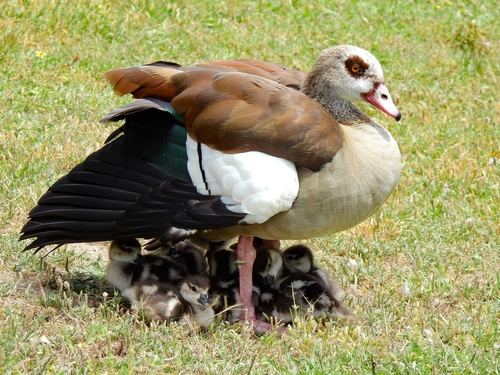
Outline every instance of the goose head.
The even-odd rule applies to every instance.
[[[182,296],[189,304],[194,305],[208,306],[210,303],[208,296],[208,291],[210,286],[208,278],[201,276],[194,275],[192,276],[188,276],[182,284],[179,291]]]
[[[277,278],[283,266],[283,260],[281,252],[279,250],[273,249],[262,248],[257,251],[256,258],[254,263],[253,270],[258,274],[264,278],[269,286],[273,288],[275,287],[276,278]]]
[[[109,249],[109,261],[116,261],[128,263],[133,263],[137,261],[141,254],[141,246],[139,242],[135,239],[130,239],[126,240],[115,240],[111,242]]]
[[[339,100],[349,102],[363,101],[371,104],[383,112],[399,121],[402,115],[393,102],[388,89],[384,83],[382,67],[376,58],[369,52],[361,48],[350,45],[340,45],[323,50],[314,66],[306,76],[300,88],[302,92],[319,102],[334,115],[337,115],[334,102]]]
[[[310,273],[314,265],[314,260],[312,251],[306,246],[302,245],[295,245],[290,247],[283,252],[283,259],[285,266],[293,270],[298,271],[305,273]]]

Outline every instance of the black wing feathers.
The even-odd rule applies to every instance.
[[[131,105],[116,111],[105,118],[110,121],[125,118],[126,122],[109,137],[113,139],[56,182],[39,200],[38,205],[31,210],[28,221],[21,230],[21,240],[35,238],[25,249],[40,249],[47,245],[86,242],[105,241],[135,238],[153,238],[167,235],[172,226],[189,229],[205,229],[226,227],[237,224],[245,215],[229,211],[217,196],[205,196],[198,193],[187,175],[184,146],[185,130],[167,111],[158,109],[159,104],[142,100],[141,109]]]

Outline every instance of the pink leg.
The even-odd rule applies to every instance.
[[[256,251],[253,245],[253,237],[249,236],[240,236],[237,246],[237,256],[240,263],[238,266],[239,270],[240,286],[240,296],[243,309],[246,310],[247,315],[246,319],[248,323],[252,324],[256,332],[261,333],[271,330],[272,327],[267,323],[258,321],[256,317],[255,310],[252,299],[253,291],[253,287],[252,276],[253,266],[256,256]],[[276,245],[279,250],[279,241],[268,241],[273,242],[272,247],[270,244],[266,244],[274,249]],[[285,331],[283,328],[277,332],[281,334]]]
[[[252,281],[252,274],[253,264],[256,257],[256,252],[253,246],[253,237],[249,236],[240,236],[237,246],[237,257],[240,262],[238,266],[240,282],[240,296],[243,307],[247,312],[247,320],[252,323],[257,322],[255,311],[252,301],[253,286]]]

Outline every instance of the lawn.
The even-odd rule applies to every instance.
[[[229,374],[500,374],[500,47],[500,8],[494,0],[420,1],[277,1],[114,1],[11,0],[0,3],[0,189],[0,372],[7,374],[124,373]],[[49,254],[22,253],[25,244],[16,241],[29,211],[47,188],[91,152],[99,148],[114,127],[98,119],[131,99],[116,97],[102,75],[114,68],[162,60],[186,64],[218,59],[256,58],[307,71],[323,48],[338,44],[355,44],[372,52],[383,65],[386,83],[404,118],[399,123],[364,104],[358,106],[390,130],[402,150],[403,169],[399,185],[383,207],[369,219],[348,231],[305,241],[315,252],[320,266],[329,270],[347,292],[343,302],[359,315],[359,320],[300,320],[282,337],[272,333],[257,337],[247,327],[217,325],[204,334],[173,325],[149,325],[128,311],[128,305],[104,282],[107,244],[68,245]]]

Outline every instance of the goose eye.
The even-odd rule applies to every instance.
[[[362,72],[360,66],[356,64],[355,64],[351,66],[351,72],[358,75],[362,74]]]
[[[345,66],[348,73],[356,78],[358,78],[364,75],[367,70],[369,69],[370,65],[364,61],[361,57],[357,56],[352,56],[348,58],[347,58],[345,62]]]
[[[194,286],[191,286],[191,290],[194,292],[198,291],[196,290],[198,289]]]

